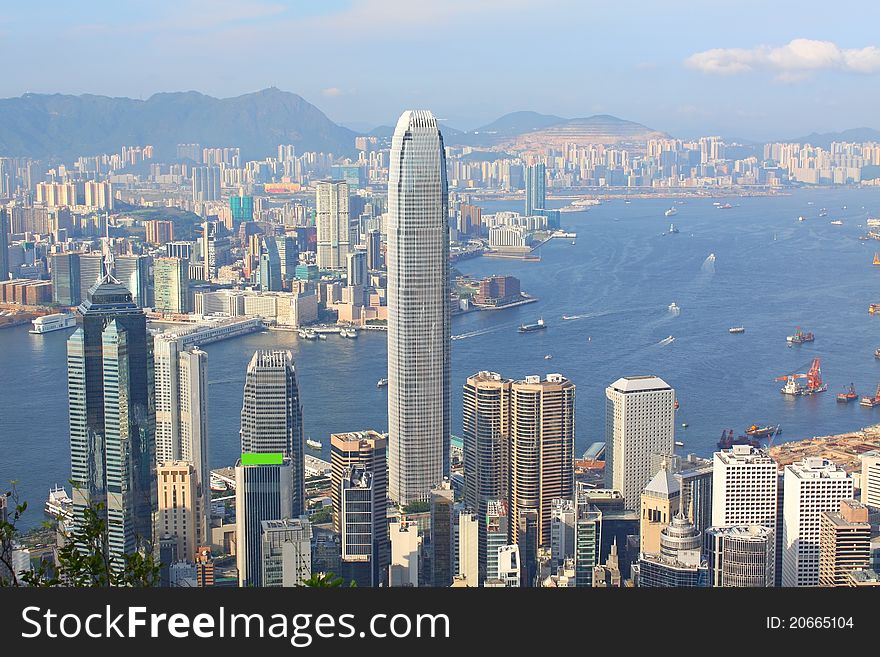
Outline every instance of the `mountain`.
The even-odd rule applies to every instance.
[[[28,94],[15,98],[0,99],[0,155],[71,159],[77,156],[118,152],[123,145],[154,145],[157,159],[174,160],[176,144],[193,142],[212,147],[239,146],[243,160],[263,158],[276,153],[278,144],[292,143],[301,151],[310,150],[352,155],[357,133],[334,123],[318,109],[297,95],[274,88],[234,97],[219,99],[193,91],[155,94],[146,100],[89,95]]]
[[[552,115],[547,115],[529,111],[519,111],[507,114],[486,125],[471,131],[475,134],[489,134],[498,137],[509,137],[537,130],[567,121],[564,118]]]
[[[859,142],[880,141],[880,130],[866,127],[845,130],[840,132],[826,133],[814,133],[798,139],[778,140],[786,143],[790,142],[806,144],[826,148],[830,148],[831,143],[835,141],[842,142]]]
[[[652,129],[640,124],[609,115],[595,115],[589,117],[568,119],[542,128],[522,133],[500,141],[499,146],[519,150],[543,150],[549,147],[564,148],[566,144],[597,144],[614,145],[638,150],[650,139],[665,138],[670,135]]]

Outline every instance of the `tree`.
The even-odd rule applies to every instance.
[[[13,555],[15,540],[19,534],[16,525],[27,508],[27,502],[20,502],[15,487],[15,483],[13,480],[11,490],[5,492],[2,496],[4,500],[0,508],[6,509],[10,501],[14,504],[12,514],[12,522],[9,521],[8,514],[4,514],[0,520],[0,586],[10,585],[15,586],[20,585],[13,563]]]
[[[332,572],[318,572],[312,574],[309,579],[303,581],[302,586],[306,587],[331,588],[341,587],[344,581],[343,578],[336,575]],[[353,579],[350,583],[350,587],[356,587],[356,583]]]

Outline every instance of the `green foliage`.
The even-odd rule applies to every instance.
[[[304,581],[301,586],[305,587],[326,588],[334,588],[341,587],[344,582],[343,578],[334,574],[333,572],[318,572],[312,574],[310,578]],[[352,588],[356,587],[356,583],[353,579],[348,586]]]
[[[408,504],[403,507],[403,512],[408,514],[412,514],[426,512],[430,510],[430,502],[424,501],[415,501]]]
[[[332,516],[331,512],[325,509],[323,509],[310,515],[310,522],[313,524],[320,524],[329,522],[332,520]]]

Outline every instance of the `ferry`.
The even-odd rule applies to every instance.
[[[76,315],[69,312],[67,313],[57,313],[38,317],[32,320],[33,329],[28,332],[32,334],[41,334],[69,328],[76,326]]]
[[[678,211],[675,207],[671,207],[665,211],[664,214],[667,217],[677,215]]]
[[[65,519],[71,519],[73,511],[73,501],[62,486],[57,485],[50,490],[44,509],[46,514],[54,518]]]
[[[536,331],[546,329],[546,325],[542,317],[536,323],[530,324],[523,324],[519,326],[518,332],[523,333]]]
[[[382,378],[378,380],[377,384],[376,384],[378,388],[385,387],[388,385],[388,379],[386,378]]]
[[[744,333],[745,329],[744,326],[740,326],[736,327],[732,327],[728,329],[730,334],[739,334]]]
[[[322,442],[318,441],[308,438],[305,442],[308,447],[314,450],[321,450],[323,446]]]
[[[680,313],[681,308],[674,302],[672,302],[668,307],[668,311],[671,313],[676,314]]]
[[[684,447],[684,443],[681,441],[674,441],[674,445],[677,447]]]
[[[310,340],[314,340],[318,339],[318,334],[313,330],[305,329],[301,329],[303,330],[298,331],[298,336],[305,339]]]

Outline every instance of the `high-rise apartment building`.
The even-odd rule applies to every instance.
[[[193,198],[193,203],[202,203],[219,200],[221,193],[221,171],[219,166],[200,166],[192,168],[192,176]]]
[[[292,511],[288,517],[297,517],[305,512],[302,408],[295,366],[291,352],[259,350],[255,352],[248,366],[245,383],[243,404],[241,414],[241,451],[245,454],[279,453],[290,460],[292,471]]]
[[[391,499],[401,504],[428,499],[431,489],[449,475],[450,409],[450,325],[448,285],[448,195],[444,145],[436,118],[428,111],[405,111],[398,121],[392,140],[389,174],[387,250],[389,475],[389,492]]]
[[[218,270],[217,255],[217,241],[219,237],[219,223],[212,221],[206,221],[202,223],[201,250],[201,254],[204,271],[203,280],[210,281],[216,279]]]
[[[775,587],[775,529],[759,525],[733,525],[733,526],[709,528],[706,533],[706,549],[710,578],[710,587]]]
[[[556,498],[571,498],[574,493],[573,469],[575,436],[575,385],[560,374],[549,374],[543,380],[538,376],[527,376],[524,380],[514,382],[511,387],[510,454],[510,502],[513,543],[519,531],[518,522],[522,510],[531,509],[537,512],[539,546],[550,546],[551,502]]]
[[[825,511],[820,514],[819,567],[818,586],[831,587],[850,586],[850,573],[856,570],[865,570],[871,568],[871,547],[872,529],[870,524],[868,507],[854,500],[843,499],[838,511]]]
[[[144,222],[145,230],[145,241],[150,244],[157,245],[162,245],[174,240],[174,225],[172,221],[158,220],[150,220]]]
[[[153,542],[152,526],[157,494],[155,474],[155,416],[153,392],[153,340],[147,331],[145,314],[133,301],[130,291],[108,274],[95,284],[78,310],[78,328],[67,341],[69,415],[74,524],[81,520],[86,507],[102,503],[104,509],[99,513],[107,523],[110,554],[114,559]]]
[[[188,309],[189,281],[189,261],[181,258],[162,257],[154,259],[154,302],[153,307],[155,311],[165,313],[186,313]]]
[[[293,506],[296,469],[289,458],[283,457],[278,463],[244,464],[239,460],[235,465],[236,488],[236,562],[240,586],[263,586],[263,540],[262,521],[287,519],[300,515],[293,513]]]
[[[371,230],[367,235],[366,241],[367,267],[369,271],[379,271],[382,267],[381,232],[378,230]]]
[[[639,507],[641,493],[654,474],[651,470],[651,454],[672,454],[674,447],[674,391],[665,381],[655,376],[622,377],[606,388],[605,438],[606,446],[606,485],[622,492],[626,509],[635,510]]]
[[[853,498],[853,479],[843,468],[826,459],[815,457],[810,457],[799,462],[786,466],[784,472],[782,587],[817,586],[819,582],[820,538],[821,515],[823,511],[835,512],[840,510],[841,500]]]
[[[350,248],[349,239],[349,186],[343,180],[317,182],[316,193],[317,263],[319,269],[345,270],[347,257]]]

